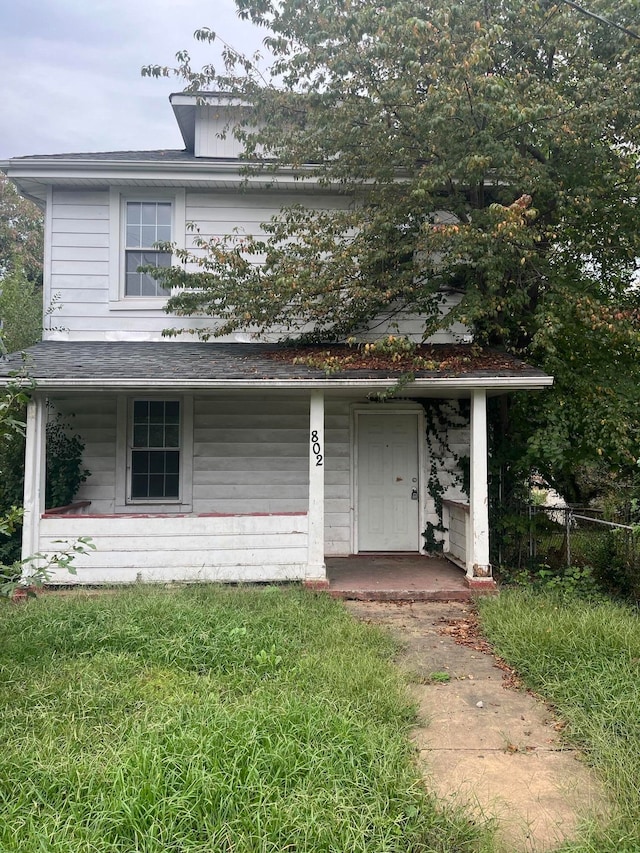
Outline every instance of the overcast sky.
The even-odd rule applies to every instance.
[[[219,58],[219,49],[193,41],[193,31],[206,25],[233,46],[250,53],[259,48],[266,32],[237,19],[233,0],[0,0],[0,159],[24,155],[98,151],[179,148],[184,147],[167,96],[183,87],[177,78],[158,80],[140,77],[140,68],[146,64],[173,65],[176,52],[186,48],[191,54],[194,68]]]

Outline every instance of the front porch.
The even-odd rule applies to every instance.
[[[294,362],[273,345],[47,341],[29,351],[36,385],[27,412],[23,538],[23,557],[53,553],[61,540],[90,537],[97,548],[87,559],[77,557],[78,577],[56,570],[55,583],[115,583],[185,581],[254,582],[304,581],[319,588],[327,586],[326,562],[352,554],[414,554],[406,569],[421,570],[411,579],[367,561],[367,572],[380,575],[370,581],[347,575],[343,591],[406,593],[412,597],[468,595],[467,588],[490,589],[487,465],[487,396],[545,386],[551,379],[512,359],[498,369],[467,349],[458,352],[459,364],[420,370],[398,398],[379,400],[397,378],[397,367],[345,370],[335,375]],[[84,448],[82,464],[91,474],[78,491],[71,513],[45,509],[47,457],[46,427],[51,414],[69,419]],[[425,546],[440,550],[467,575],[448,565],[427,583],[422,570],[437,565],[421,555]],[[20,366],[9,362],[0,366],[0,377]],[[344,564],[355,569],[361,556]]]
[[[187,581],[246,582],[303,581],[318,588],[327,587],[326,561],[359,553],[412,554],[420,571],[414,579],[393,580],[393,573],[369,582],[351,577],[349,591],[371,594],[385,590],[392,598],[467,597],[470,585],[491,586],[486,489],[486,389],[471,390],[469,415],[449,438],[459,455],[469,455],[471,474],[470,501],[443,501],[440,516],[427,486],[437,453],[449,454],[438,464],[448,478],[448,489],[455,480],[455,457],[446,440],[443,452],[436,434],[427,443],[424,406],[411,399],[381,404],[341,393],[312,389],[304,393],[266,393],[261,389],[204,391],[163,396],[116,393],[35,393],[28,407],[23,556],[54,553],[58,544],[82,536],[92,539],[96,551],[76,557],[77,576],[56,569],[54,583],[114,583]],[[91,474],[70,507],[46,509],[46,423],[50,407],[73,420],[85,446],[83,462]],[[133,467],[139,453],[155,462],[171,455],[177,473],[160,472],[161,486],[173,478],[173,492],[159,499],[135,492]],[[427,558],[421,555],[428,527],[439,532],[445,555],[465,571],[468,579],[445,563],[450,581],[444,587],[439,576],[425,584],[422,574]],[[144,440],[154,428],[162,439],[173,428],[176,444],[167,450],[134,450],[135,403],[141,403]],[[164,420],[168,404],[176,410],[177,425]],[[159,478],[149,469],[142,479],[144,488]]]
[[[464,571],[443,557],[433,557],[416,554],[359,554],[346,557],[332,557],[326,559],[327,575],[329,583],[328,593],[336,598],[372,601],[468,601],[479,592],[495,592],[496,588],[492,581],[484,582],[480,590],[470,585]]]

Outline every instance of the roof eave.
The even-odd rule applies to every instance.
[[[126,173],[165,172],[173,170],[181,172],[204,172],[235,173],[248,166],[260,164],[240,159],[219,160],[214,158],[194,157],[188,160],[172,159],[104,159],[52,158],[35,156],[0,162],[0,170],[11,173],[11,177],[44,177],[49,176],[55,179],[73,177],[98,177],[103,178],[105,173]],[[302,178],[312,173],[316,166],[287,167],[278,165],[276,169],[270,171],[271,164],[265,161],[265,174],[271,181],[280,174],[295,176]],[[255,175],[242,175],[243,179],[262,176],[259,172]]]
[[[131,378],[97,379],[70,377],[51,379],[37,379],[37,389],[47,391],[76,389],[124,391],[142,389],[149,391],[230,390],[295,391],[327,390],[344,393],[377,394],[394,386],[398,378],[372,379],[327,378],[305,379],[243,379],[239,378],[229,379],[139,379]],[[484,389],[489,394],[497,394],[523,390],[541,390],[553,384],[553,376],[540,375],[523,377],[445,377],[417,378],[402,387],[402,396],[409,394],[420,396],[441,396],[453,393],[465,393]]]
[[[278,167],[277,171],[266,171],[246,175],[243,171],[248,162],[240,160],[219,161],[208,159],[195,159],[190,161],[168,160],[103,160],[51,159],[34,157],[26,159],[0,162],[0,169],[20,188],[21,192],[42,198],[46,197],[46,187],[59,185],[70,186],[126,186],[134,182],[138,185],[188,186],[230,187],[303,189],[311,191],[322,188],[316,178],[303,167],[298,168]],[[333,187],[333,192],[340,191],[341,187]]]

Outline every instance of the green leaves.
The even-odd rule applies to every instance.
[[[18,271],[24,274],[30,282],[41,283],[42,277],[43,231],[43,214],[34,203],[20,196],[13,185],[4,175],[0,175],[0,281],[7,275]]]
[[[177,253],[191,272],[173,269],[158,276],[179,290],[167,307],[178,316],[209,315],[215,319],[204,337],[245,329],[260,334],[279,326],[286,337],[302,334],[314,341],[339,340],[359,332],[381,313],[410,312],[423,318],[424,338],[460,319],[474,328],[477,342],[513,351],[556,375],[556,388],[532,405],[541,411],[506,424],[509,443],[536,453],[538,466],[550,470],[600,452],[613,465],[630,457],[638,420],[628,388],[638,386],[634,279],[640,250],[636,213],[640,119],[640,56],[634,39],[567,6],[510,1],[451,4],[440,0],[326,4],[325,0],[237,0],[239,14],[268,29],[274,63],[266,74],[256,62],[226,49],[221,67],[192,71],[186,53],[174,71],[190,86],[231,92],[252,105],[231,130],[245,147],[247,177],[295,167],[299,178],[326,193],[285,208],[254,235],[214,241],[196,240],[194,252]],[[635,4],[599,0],[596,12],[622,26],[634,25]],[[461,301],[448,315],[441,312],[441,293],[454,291]],[[596,317],[609,317],[593,325],[577,302],[588,295]],[[610,390],[614,403],[608,407],[592,393],[597,385]]]
[[[65,506],[71,503],[80,486],[89,476],[90,472],[82,467],[82,456],[84,449],[84,444],[80,436],[69,431],[69,423],[59,412],[55,417],[48,421],[46,428],[47,452],[46,508]]]

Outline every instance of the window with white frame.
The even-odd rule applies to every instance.
[[[169,267],[171,263],[171,253],[154,248],[156,243],[168,242],[172,241],[172,203],[168,201],[142,201],[126,200],[125,205],[125,278],[124,297],[166,297],[168,293],[149,273],[139,272],[138,268],[145,266]]]
[[[130,432],[130,469],[129,499],[133,502],[142,501],[174,502],[180,500],[181,464],[181,400],[143,399],[132,400]]]

